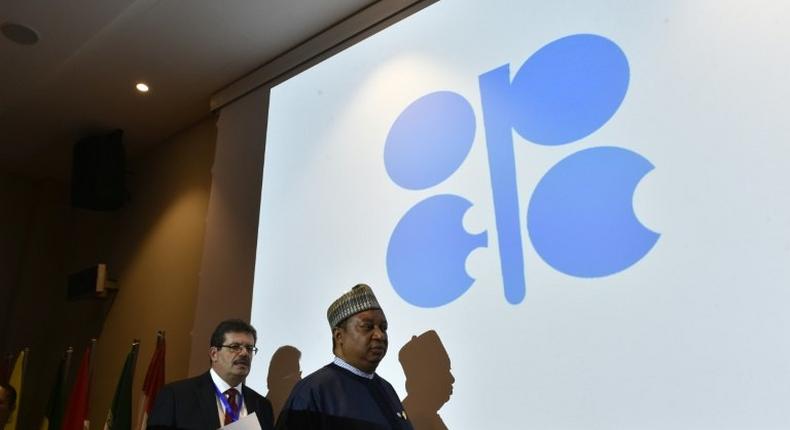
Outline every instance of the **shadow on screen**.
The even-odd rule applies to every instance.
[[[414,336],[400,350],[399,359],[406,377],[406,387],[407,397],[402,401],[407,414],[415,430],[438,430],[447,428],[438,412],[441,407],[450,399],[455,379],[450,370],[451,364],[449,356],[438,335],[433,329],[418,336]]]
[[[301,380],[302,373],[300,369],[300,363],[301,353],[297,348],[287,345],[277,349],[273,355],[270,363],[267,378],[268,392],[265,397],[272,403],[274,417],[278,417],[281,409],[295,384]]]

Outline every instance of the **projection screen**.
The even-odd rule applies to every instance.
[[[786,119],[790,69],[790,3],[782,1],[499,1],[443,0],[349,48],[271,89],[251,320],[261,337],[250,385],[264,388],[273,352],[286,345],[300,350],[303,376],[332,361],[331,342],[325,309],[342,293],[361,281],[372,286],[389,320],[389,352],[376,372],[391,382],[402,398],[421,394],[407,392],[405,372],[444,393],[437,411],[448,429],[762,429],[790,427],[790,367],[790,201],[782,191],[790,182],[790,128]],[[436,340],[417,367],[439,365],[434,373],[403,368],[399,357],[402,347],[428,337]]]

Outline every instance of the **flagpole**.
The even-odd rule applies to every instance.
[[[26,348],[23,348],[24,355],[22,363],[22,370],[23,378],[24,380],[24,375],[26,375],[26,371],[28,366],[30,352],[30,348],[28,347],[24,347]]]
[[[89,367],[89,379],[92,379],[93,372],[94,366],[94,358],[97,340],[96,338],[92,338],[90,341]]]
[[[30,347],[24,347],[23,352],[24,354],[22,358],[22,385],[26,379],[27,372],[30,354]],[[22,388],[20,385],[17,400],[16,409],[21,412],[20,406],[22,398]],[[27,410],[29,411],[29,406]]]
[[[132,347],[133,359],[133,369],[136,369],[137,360],[139,352],[139,349],[141,341],[138,339],[133,339]]]
[[[64,354],[64,369],[67,369],[63,373],[61,382],[65,388],[68,380],[68,376],[74,350],[72,346],[68,346]]]

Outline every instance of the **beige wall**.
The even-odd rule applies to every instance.
[[[190,332],[193,321],[211,179],[211,171],[216,133],[213,116],[177,135],[134,163],[131,184],[133,199],[120,218],[116,244],[110,263],[117,271],[120,290],[105,322],[103,332],[96,349],[91,411],[92,428],[99,428],[109,408],[120,371],[133,338],[141,339],[141,343],[135,377],[133,405],[137,409],[144,375],[155,345],[156,330],[166,330],[167,345],[166,381],[187,377],[190,346]]]
[[[239,318],[249,321],[251,308],[258,220],[268,101],[268,90],[260,89],[222,109],[217,124],[217,134],[215,158],[212,170],[211,196],[207,213],[207,221],[193,330],[193,346],[189,366],[190,375],[194,375],[206,370],[206,351],[210,334],[219,321],[229,318]],[[259,342],[266,336],[265,328],[258,327]],[[266,370],[253,367],[252,372],[260,372]],[[266,387],[252,387],[263,393]]]
[[[156,146],[148,152],[129,161],[131,201],[120,211],[100,213],[70,208],[66,186],[53,182],[36,183],[0,177],[0,197],[15,204],[4,207],[1,215],[3,241],[0,252],[6,258],[0,271],[2,286],[0,323],[4,328],[0,342],[3,353],[28,346],[31,352],[22,404],[21,428],[37,428],[44,411],[60,355],[67,345],[75,346],[72,375],[90,337],[98,337],[94,360],[91,400],[91,429],[102,428],[124,360],[134,338],[142,340],[133,389],[136,417],[143,377],[153,351],[156,330],[167,331],[166,381],[187,377],[193,322],[209,195],[216,134],[215,120],[212,116]],[[113,301],[66,301],[66,275],[99,262],[107,262],[111,276],[117,278],[120,289]]]

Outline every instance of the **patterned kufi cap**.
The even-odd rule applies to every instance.
[[[336,327],[340,322],[353,315],[368,310],[381,308],[371,288],[365,284],[358,284],[332,303],[327,310],[327,318],[331,328]]]

